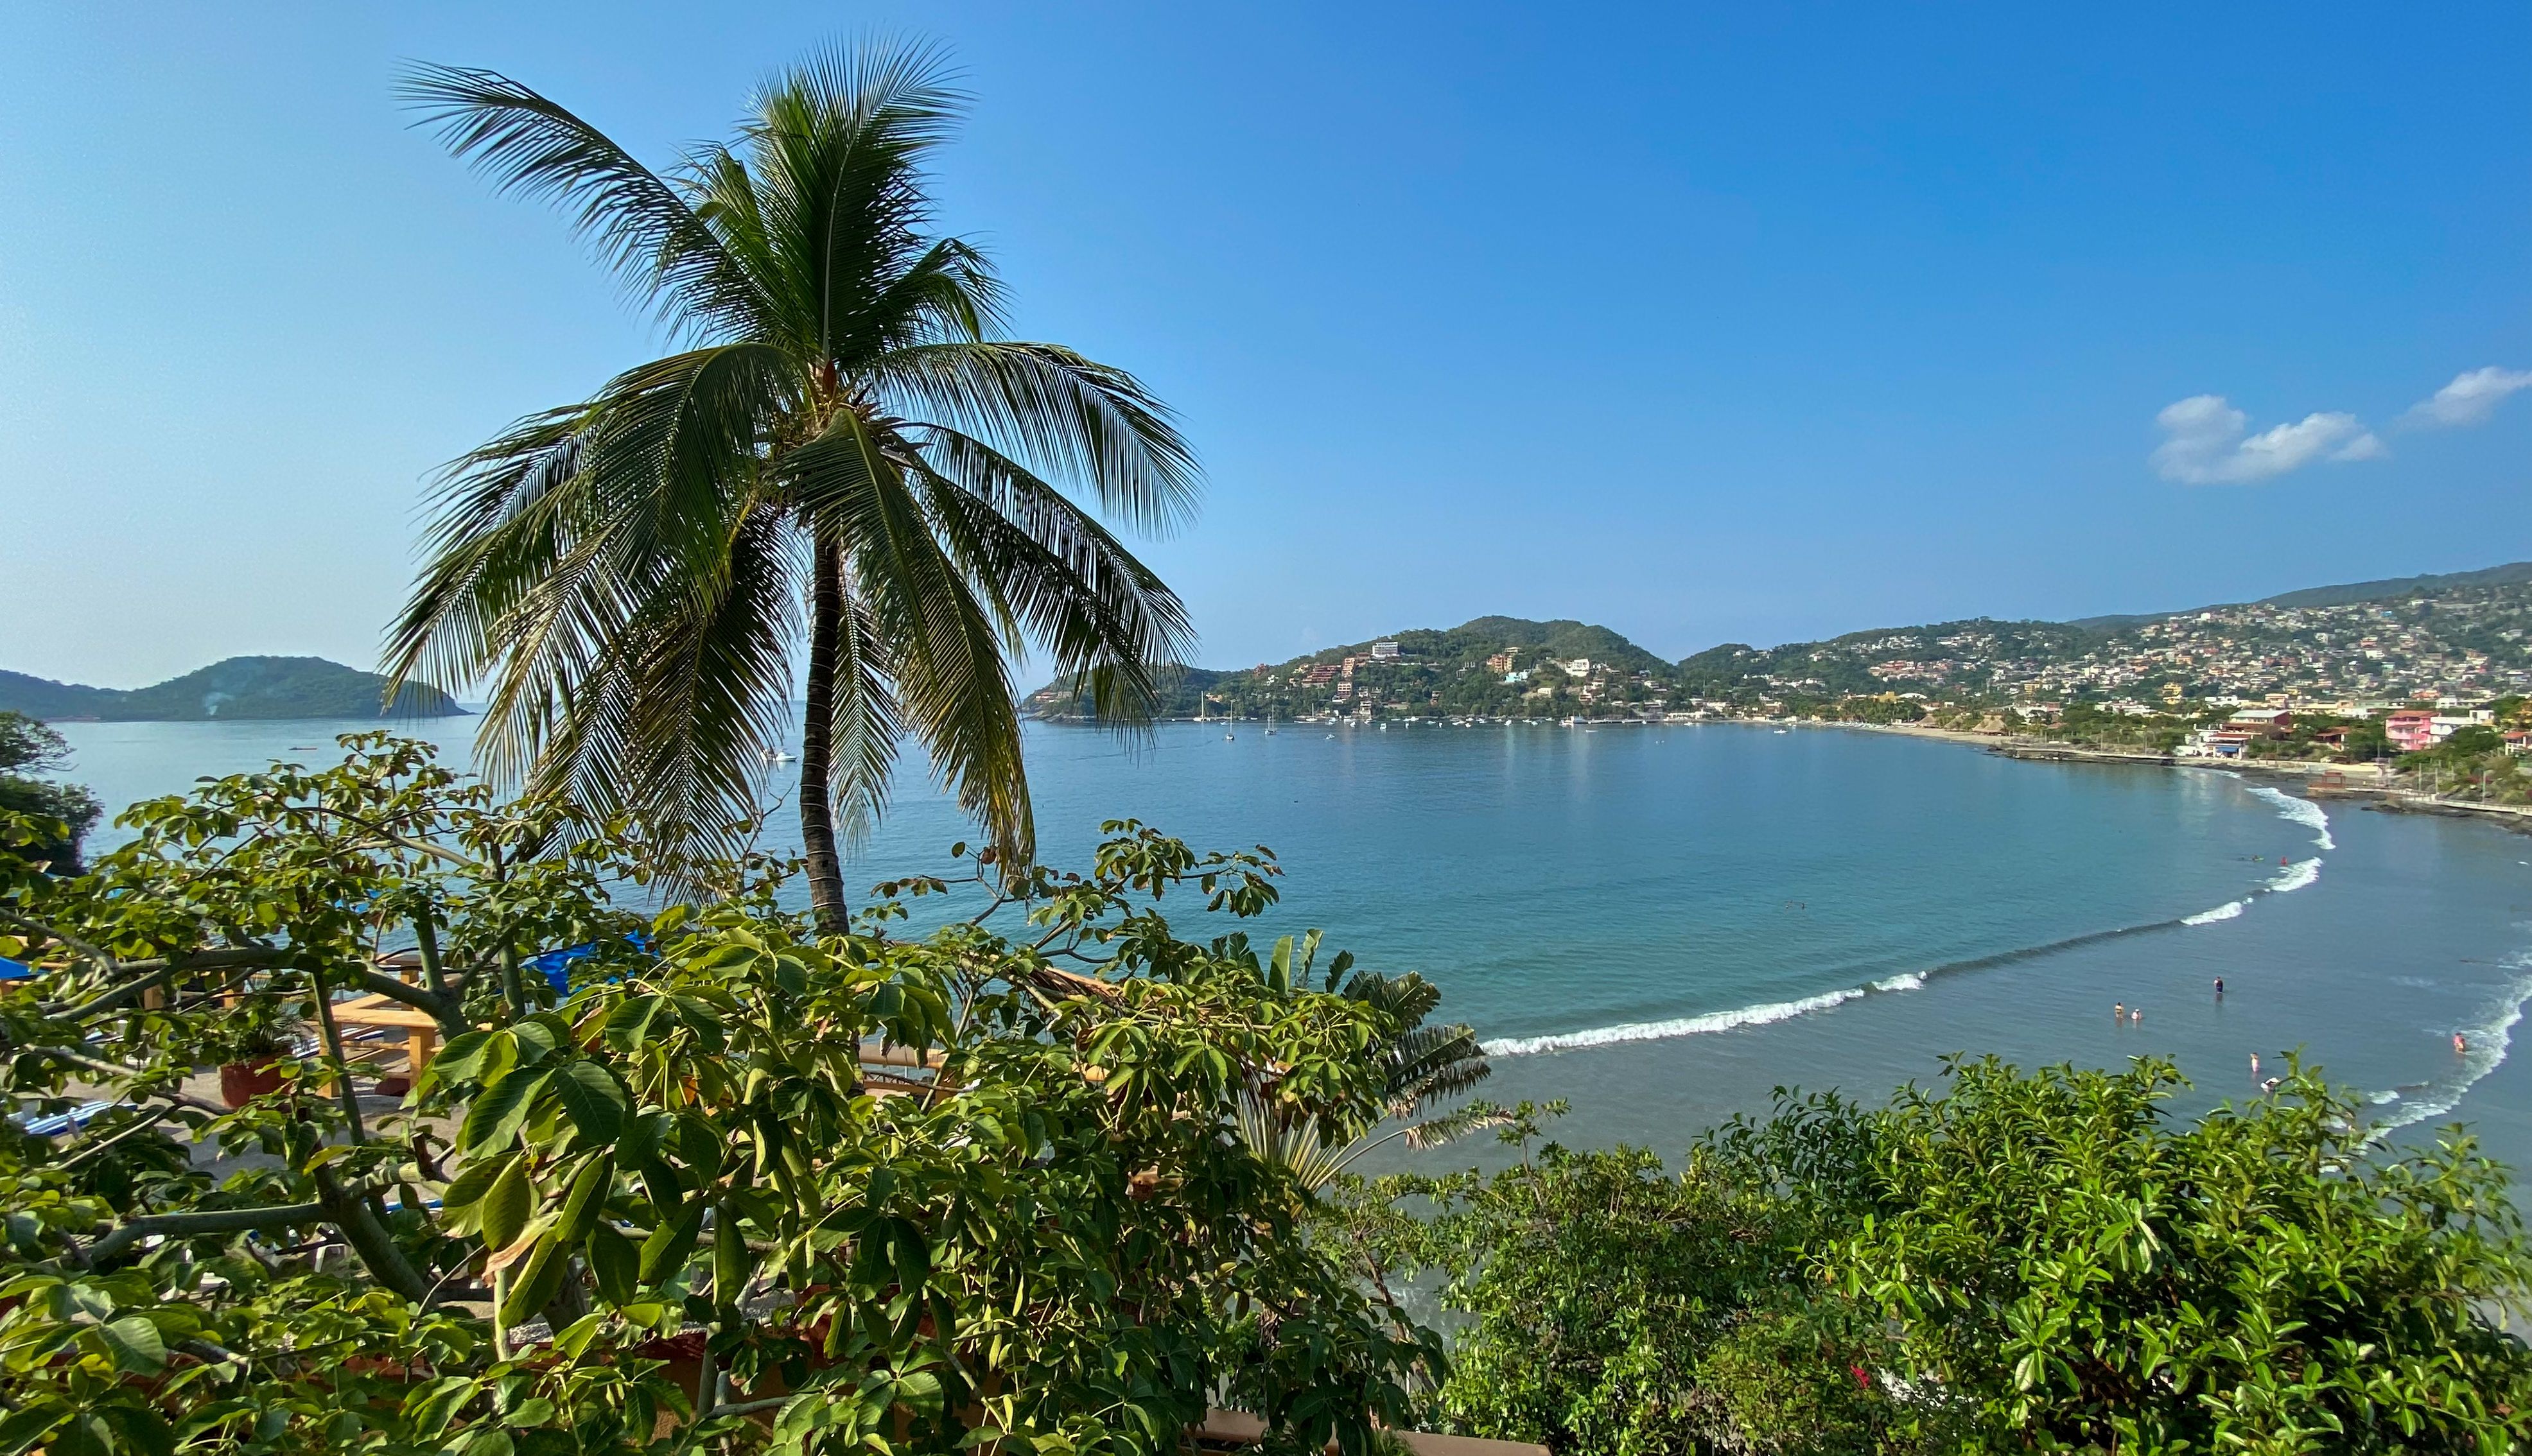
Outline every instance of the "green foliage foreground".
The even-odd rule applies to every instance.
[[[1465,1028],[1423,1027],[1433,988],[1315,964],[1315,938],[1257,954],[1241,935],[1183,940],[1159,912],[1172,894],[1237,920],[1272,904],[1276,867],[1264,854],[1210,855],[1120,822],[1083,875],[979,867],[986,915],[913,938],[901,920],[942,881],[888,885],[849,934],[818,935],[775,901],[782,867],[752,860],[668,865],[619,824],[589,831],[557,805],[499,805],[408,744],[369,735],[338,767],[238,776],[126,813],[138,837],[78,877],[44,873],[26,852],[62,826],[0,822],[0,949],[40,969],[0,990],[10,1091],[26,1114],[112,1103],[78,1132],[0,1126],[0,1455],[211,1452],[1164,1452],[1215,1403],[1264,1415],[1274,1451],[1385,1449],[1384,1425],[1538,1440],[1561,1452],[2508,1452],[2525,1442],[2532,1355],[2504,1326],[2532,1298],[2532,1267],[2500,1171],[2457,1137],[2415,1155],[2370,1145],[2357,1107],[2298,1068],[2276,1097],[2175,1126],[2170,1067],[2026,1073],[1975,1060],[1878,1109],[1813,1096],[1707,1135],[1673,1175],[1648,1153],[1537,1148],[1538,1116],[1474,1106],[1418,1123],[1422,1104],[1482,1075]],[[348,1098],[334,995],[381,993],[438,1025],[446,1049],[399,1107]],[[1501,1173],[1358,1181],[1338,1173],[1385,1117],[1411,1143],[1506,1117],[1521,1160]],[[201,1096],[203,1068],[282,1050],[280,1088],[233,1112]],[[1402,1310],[1437,1278],[1464,1320],[1449,1352]],[[708,893],[657,916],[627,908],[662,872]],[[589,945],[559,996],[524,955]],[[412,982],[377,969],[386,945],[414,952]]]
[[[1570,1452],[1741,1451],[2497,1452],[2519,1449],[2532,1428],[2532,1353],[2500,1320],[2523,1312],[2532,1272],[2502,1171],[2456,1136],[2430,1152],[2399,1156],[2369,1146],[2356,1105],[2299,1067],[2272,1098],[2175,1128],[2160,1106],[2179,1080],[2170,1066],[2143,1061],[2122,1074],[2055,1068],[2031,1076],[1992,1060],[1954,1060],[1941,1092],[1907,1091],[1883,1110],[1780,1093],[1777,1116],[1709,1134],[1675,1177],[1642,1151],[1528,1150],[1538,1123],[1524,1108],[1522,1162],[1502,1173],[1360,1184],[1329,1218],[1368,1274],[1391,1287],[1416,1269],[1446,1274],[1445,1301],[1471,1316],[1426,1418],[1471,1433],[1537,1440]],[[1433,1201],[1439,1215],[1422,1221],[1398,1211],[1406,1199]]]
[[[766,865],[679,866],[681,879],[720,885],[709,906],[639,916],[607,894],[658,870],[618,830],[577,841],[554,810],[499,806],[432,764],[420,746],[368,737],[339,768],[243,775],[128,812],[139,838],[67,882],[0,855],[1,946],[44,967],[0,995],[12,1093],[36,1111],[99,1096],[119,1103],[74,1137],[0,1131],[8,1249],[0,1301],[0,1450],[366,1452],[1170,1450],[1217,1400],[1265,1415],[1277,1448],[1367,1450],[1377,1422],[1405,1418],[1408,1373],[1434,1350],[1295,1231],[1310,1197],[1291,1173],[1238,1143],[1238,1108],[1342,1144],[1380,1118],[1393,1022],[1340,958],[1312,990],[1307,955],[1175,938],[1157,904],[1172,891],[1237,917],[1272,903],[1274,864],[1260,855],[1203,855],[1130,823],[1115,824],[1089,874],[980,874],[1011,937],[961,921],[919,940],[881,933],[904,899],[946,887],[909,880],[845,935],[817,936],[776,907]],[[450,1038],[430,1073],[391,1115],[324,1091],[344,1046],[327,996],[377,990],[436,1019]],[[231,1113],[184,1084],[297,1012],[314,1036],[280,1090]],[[559,1001],[521,953],[594,942]],[[400,935],[421,953],[415,984],[374,969],[381,938]]]

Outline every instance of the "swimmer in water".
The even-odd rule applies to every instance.
[[[2457,1053],[2464,1053],[2467,1049],[2467,1044],[2463,1034],[2456,1032],[2452,1037],[2453,1050]]]
[[[2224,994],[2224,982],[2221,976],[2214,979],[2214,992],[2219,998]]]
[[[2131,1024],[2140,1024],[2142,1019],[2142,1010],[2140,1008],[2130,1012],[2129,1017]]]
[[[2126,1018],[2126,1009],[2123,1002],[2114,1002],[2113,1018],[2115,1023],[2123,1023]]]
[[[2261,1068],[2260,1058],[2256,1052],[2250,1055],[2250,1072],[2256,1079],[2259,1075]]]

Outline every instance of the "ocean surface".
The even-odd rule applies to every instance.
[[[1702,1129],[1792,1085],[1878,1100],[1903,1082],[1934,1080],[1944,1052],[1995,1053],[2022,1064],[2118,1065],[2138,1053],[2173,1056],[2195,1084],[2181,1110],[2248,1097],[2293,1048],[2369,1098],[2384,1126],[2410,1140],[2460,1119],[2514,1167],[2532,1167],[2532,1075],[2506,1053],[2532,983],[2532,840],[2484,823],[2329,808],[2217,771],[2016,762],[1953,744],[1867,731],[1736,725],[1581,730],[1541,727],[1344,729],[1176,724],[1138,748],[1086,728],[1031,726],[1027,743],[1043,859],[1081,866],[1104,818],[1136,817],[1204,847],[1272,846],[1287,868],[1283,901],[1256,938],[1314,925],[1371,969],[1420,972],[1445,988],[1444,1016],[1473,1024],[1493,1054],[1492,1098],[1569,1098],[1566,1143],[1635,1143],[1674,1156]],[[78,756],[73,774],[115,806],[282,757],[323,762],[342,724],[61,724]],[[851,883],[951,868],[947,846],[974,833],[916,766],[851,866]],[[463,763],[473,719],[416,726]],[[768,847],[797,847],[796,820],[777,812]],[[1483,1155],[1465,1144],[1432,1156],[1460,1164]],[[1213,935],[1190,904],[1180,932]],[[2144,1011],[2142,1021],[2113,1021],[2113,1002]]]

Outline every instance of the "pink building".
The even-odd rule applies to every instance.
[[[2432,747],[2436,741],[2434,711],[2421,709],[2405,709],[2392,712],[2386,721],[2386,732],[2390,745],[2399,752],[2418,752]]]

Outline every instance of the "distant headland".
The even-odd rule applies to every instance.
[[[440,690],[409,684],[398,691],[392,703],[384,702],[387,681],[378,675],[316,657],[237,656],[141,690],[116,690],[57,682],[0,669],[0,709],[50,721],[174,721],[329,719],[399,719],[462,715],[469,711]]]

